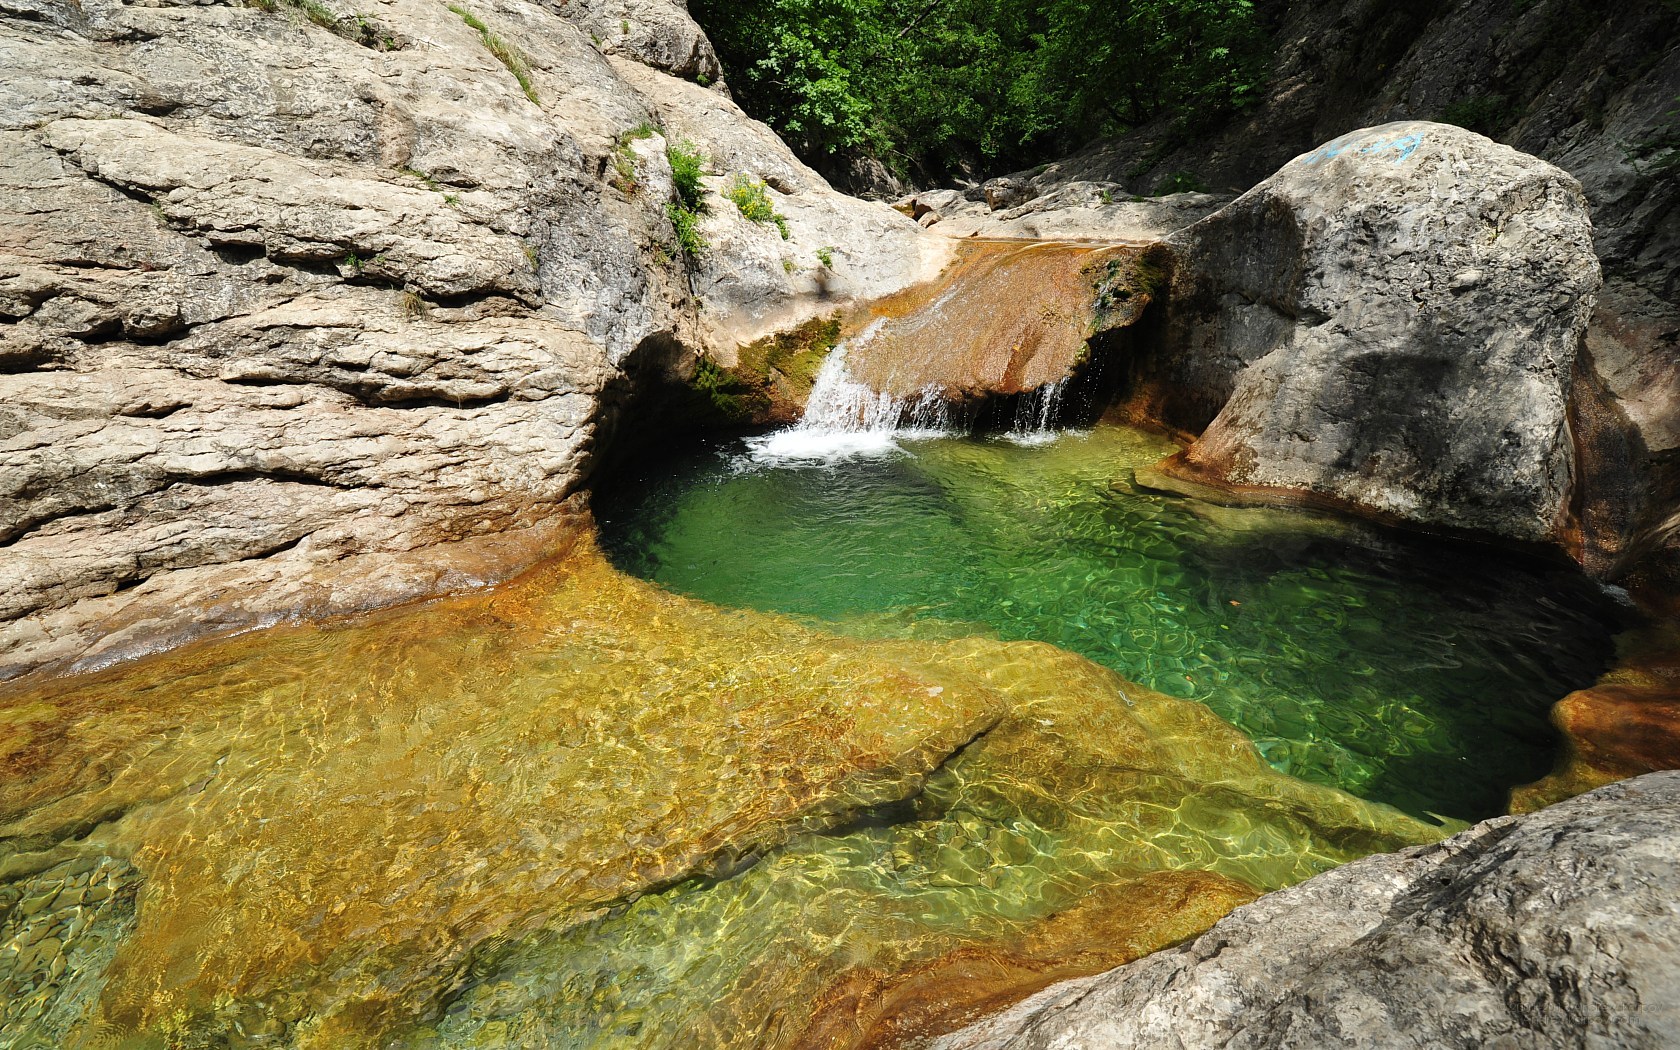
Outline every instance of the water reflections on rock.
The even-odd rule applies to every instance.
[[[586,927],[529,940],[506,954],[495,972],[452,1004],[445,1018],[418,1046],[467,1045],[490,1034],[517,1045],[564,1047],[882,1047],[971,1019],[976,1011],[1029,993],[1055,978],[1105,969],[1184,938],[1263,889],[1293,883],[1397,834],[1431,834],[1421,826],[1360,815],[1357,802],[1267,773],[1243,740],[1204,710],[1135,688],[1129,705],[1114,702],[1119,684],[1087,663],[1043,646],[1014,649],[1002,661],[988,643],[966,641],[935,646],[945,659],[984,661],[991,682],[1026,703],[933,772],[890,820],[799,837],[727,881],[697,880],[645,898]],[[1093,688],[1109,700],[1088,707]]]
[[[1137,688],[1073,654],[1035,643],[848,639],[762,613],[723,611],[621,575],[582,541],[568,557],[506,588],[347,622],[258,632],[84,678],[12,685],[0,694],[0,934],[0,985],[22,997],[4,1035],[12,1046],[455,1046],[788,1047],[856,1021],[854,1038],[819,1045],[864,1045],[880,1003],[949,993],[950,975],[971,964],[995,975],[957,1008],[1025,992],[1040,976],[1090,969],[1195,932],[1236,902],[1367,852],[1435,838],[1441,829],[1270,770],[1242,736],[1203,707]],[[1080,903],[1107,885],[1103,920],[1083,942]]]

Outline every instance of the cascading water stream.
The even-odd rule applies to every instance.
[[[1018,444],[1031,445],[1044,444],[1054,440],[1058,434],[1057,427],[1065,394],[1070,381],[1065,378],[1021,394],[1011,429],[1003,437]]]
[[[885,320],[876,320],[854,338],[840,344],[824,362],[815,379],[803,418],[795,425],[748,441],[754,459],[763,461],[794,460],[823,461],[886,453],[898,449],[897,440],[948,434],[956,429],[950,405],[936,387],[925,387],[909,398],[875,390],[855,377],[847,367],[848,355],[856,348],[866,347],[880,330]]]
[[[878,318],[853,339],[839,344],[824,362],[813,383],[804,415],[796,425],[747,441],[754,460],[763,462],[793,460],[828,461],[897,451],[900,440],[946,436],[966,429],[958,412],[937,385],[929,384],[907,397],[879,391],[857,378],[847,365],[850,353],[867,348],[886,322]],[[1066,379],[1022,393],[1006,439],[1023,444],[1042,444],[1053,440],[1067,383]]]
[[[1134,323],[1149,299],[1137,276],[1139,248],[1036,242],[969,246],[939,280],[876,304],[877,319],[833,350],[816,375],[803,418],[795,426],[749,441],[752,460],[763,462],[796,460],[818,462],[898,452],[904,440],[965,432],[977,421],[1007,440],[1032,446],[1053,440],[1075,375],[1082,373],[1092,335]]]

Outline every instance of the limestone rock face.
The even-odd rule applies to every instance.
[[[1113,182],[1080,181],[1058,184],[1040,193],[1033,193],[1019,203],[995,211],[982,200],[969,200],[962,191],[946,189],[911,194],[898,200],[893,206],[949,237],[1010,238],[1145,243],[1163,239],[1214,212],[1233,198],[1229,195],[1186,192],[1151,198],[1135,197]]]
[[[1400,122],[1354,132],[1299,157],[1219,212],[1171,237],[1177,256],[1164,349],[1158,365],[1163,416],[1202,435],[1176,466],[1186,476],[1242,488],[1300,490],[1412,523],[1483,531],[1530,542],[1556,539],[1564,526],[1574,454],[1566,421],[1575,366],[1601,281],[1587,205],[1577,182],[1563,170],[1459,128],[1423,122]]]
[[[209,632],[375,605],[502,577],[544,552],[627,395],[654,374],[691,367],[696,349],[732,353],[735,341],[913,282],[940,258],[939,242],[890,209],[840,196],[728,100],[710,44],[677,0],[473,0],[456,5],[420,0],[128,5],[114,0],[31,0],[0,9],[0,680],[40,667],[88,667]],[[787,241],[708,193],[707,250],[694,260],[674,250],[667,143],[686,142],[706,157],[709,187],[737,174],[769,181],[790,227]],[[824,247],[837,265],[815,266]]]
[[[997,1017],[937,1041],[938,1050],[1119,1050],[1148,1047],[1487,1047],[1609,1046],[1651,1048],[1680,1046],[1680,913],[1672,889],[1680,875],[1680,773],[1667,772],[1622,782],[1526,817],[1494,818],[1437,845],[1365,858],[1243,907],[1192,942],[1098,976],[1054,986]]]

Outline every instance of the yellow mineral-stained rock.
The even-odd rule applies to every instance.
[[[705,1045],[742,1045],[772,1011],[801,1031],[819,995],[866,971],[889,988],[965,947],[1013,958],[1098,882],[1150,884],[1172,871],[1213,889],[1198,909],[1161,909],[1152,890],[1129,918],[1138,952],[1195,932],[1252,891],[1294,882],[1358,854],[1431,839],[1439,833],[1398,813],[1272,772],[1242,735],[1199,705],[1150,693],[1053,646],[984,640],[867,642],[834,637],[775,616],[720,610],[619,574],[581,537],[565,555],[503,589],[318,626],[286,627],[176,651],[114,672],[9,687],[0,708],[14,735],[0,763],[0,878],[9,882],[71,863],[132,866],[133,922],[105,970],[44,987],[65,1040],[100,1031],[221,1033],[283,1030],[293,1046],[464,1045],[513,1017],[527,1031],[573,1046],[556,1009],[576,1002],[526,987],[531,973],[588,971],[589,953],[646,937],[645,913],[678,917],[654,939],[674,967],[711,936],[729,973],[681,977],[635,1046],[715,1028]],[[801,915],[763,944],[717,909],[749,889]],[[895,805],[906,812],[863,835],[899,857],[896,868],[853,864],[823,852]],[[843,931],[853,908],[868,929],[841,953],[815,949]],[[1067,973],[1053,949],[1032,949],[1032,973]],[[973,898],[983,905],[970,917],[952,903]],[[555,972],[529,965],[555,951]]]

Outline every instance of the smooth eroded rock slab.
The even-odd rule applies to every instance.
[[[968,638],[937,642],[846,640],[773,615],[726,611],[618,574],[583,537],[566,556],[508,586],[357,619],[247,633],[87,676],[0,686],[0,991],[0,1032],[71,1046],[116,1029],[136,1039],[235,1045],[255,1032],[292,1047],[646,1046],[796,1046],[798,1032],[884,1024],[881,997],[930,1011],[1006,1001],[1056,976],[1090,972],[1188,937],[1256,891],[1294,883],[1363,853],[1434,840],[1442,829],[1270,769],[1247,738],[1199,704],[1146,691],[1079,657],[1043,644]],[[121,895],[120,904],[74,912],[91,868],[113,871],[92,892]],[[973,996],[951,986],[952,968],[967,958],[994,970]],[[1099,921],[1087,913],[1097,898],[1115,902]]]
[[[1133,1047],[1225,1048],[1314,1047],[1669,1047],[1680,1045],[1680,824],[1680,773],[1657,773],[1604,788],[1526,817],[1495,818],[1439,844],[1363,859],[1240,909],[1193,942],[1099,976],[1053,987],[998,1017],[938,1041],[938,1050],[1121,1050]]]

